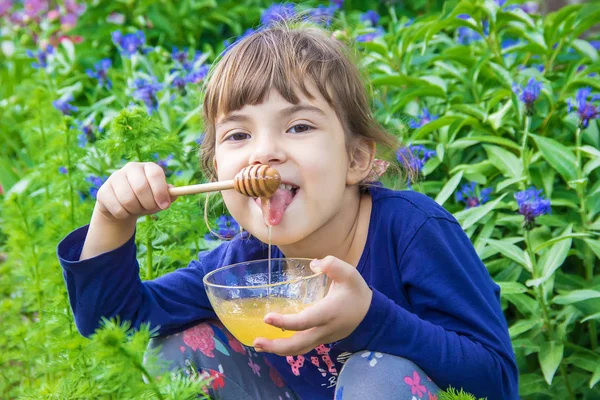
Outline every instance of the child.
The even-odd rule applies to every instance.
[[[189,266],[144,283],[140,280],[134,238],[136,217],[168,209],[172,201],[162,169],[154,163],[130,163],[112,174],[99,191],[90,224],[69,234],[57,247],[78,329],[86,337],[94,332],[103,317],[130,320],[135,328],[146,322],[159,329],[160,338],[153,339],[152,346],[161,346],[163,358],[172,360],[174,367],[194,367],[213,377],[213,387],[221,398],[238,399],[416,399],[435,399],[438,388],[457,387],[490,400],[518,399],[518,374],[506,323],[499,303],[499,291],[458,222],[432,199],[413,191],[396,191],[366,182],[373,168],[376,147],[399,148],[394,138],[383,131],[373,119],[360,75],[339,42],[317,28],[274,26],[247,36],[227,51],[210,75],[204,100],[205,136],[202,148],[202,165],[212,180],[229,180],[246,165],[269,164],[282,175],[282,185],[273,197],[268,219],[272,227],[273,257],[299,257],[316,259],[311,267],[328,275],[334,281],[326,298],[297,315],[268,314],[264,320],[274,326],[299,332],[288,339],[255,339],[254,349],[242,347],[217,321],[201,282],[207,272],[222,266],[267,257],[268,235],[259,201],[232,190],[221,192],[226,206],[245,231],[211,252],[202,252]]]

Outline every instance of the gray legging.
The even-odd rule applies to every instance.
[[[239,400],[282,400],[298,398],[282,379],[278,372],[268,362],[264,355],[242,345],[217,321],[208,321],[191,328],[187,332],[193,332],[193,342],[184,339],[185,332],[168,336],[150,339],[149,349],[154,349],[158,347],[160,360],[168,362],[170,370],[182,369],[187,374],[213,378],[209,388],[211,398]],[[437,399],[438,388],[419,367],[407,359],[377,352],[361,351],[348,358],[338,378],[335,393],[335,400],[371,399],[375,393],[376,398],[391,400]],[[218,341],[226,347],[225,351],[215,351],[215,336],[228,339]],[[256,373],[261,371],[269,373]]]

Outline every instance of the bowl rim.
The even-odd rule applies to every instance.
[[[261,262],[268,262],[270,259],[260,259],[254,260],[240,262],[220,267],[210,272],[203,277],[203,285],[215,288],[234,289],[256,289],[272,287],[298,282],[316,277],[325,273],[321,272],[315,273],[314,274],[299,278],[276,283],[258,285],[248,286],[239,286],[221,285],[208,282],[207,279],[211,276],[220,271],[238,266],[242,264],[249,264]],[[295,260],[309,261],[309,264],[313,259],[308,258],[294,257],[289,258],[285,257],[281,258],[271,258],[270,261]]]

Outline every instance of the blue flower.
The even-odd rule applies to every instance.
[[[408,147],[404,147],[398,150],[396,154],[397,160],[404,166],[414,171],[418,175],[421,171],[427,161],[436,155],[436,150],[431,150],[421,145],[409,145]]]
[[[185,88],[186,84],[187,83],[185,78],[180,76],[176,76],[173,80],[171,84],[171,86],[181,91],[181,92],[185,92]]]
[[[428,108],[424,107],[421,114],[416,118],[418,119],[414,119],[409,122],[409,126],[414,129],[417,129],[436,119],[437,119],[437,115],[431,115],[428,110]]]
[[[234,218],[228,215],[222,215],[216,219],[216,223],[217,225],[216,236],[211,233],[207,233],[204,238],[207,240],[213,240],[221,238],[224,239],[231,239],[240,232],[240,227],[238,223],[234,219]]]
[[[589,102],[588,101],[592,91],[591,87],[584,87],[586,88],[579,89],[576,94],[577,112],[579,116],[580,120],[579,126],[583,129],[587,128],[589,125],[589,121],[598,118],[599,114],[598,108],[592,103],[596,101],[600,100],[600,95],[596,95],[592,96]],[[568,98],[568,112],[570,113],[572,110],[572,100]]]
[[[531,77],[528,82],[524,89],[520,84],[513,83],[513,90],[515,94],[519,95],[520,100],[524,103],[526,107],[526,111],[527,115],[534,115],[534,110],[533,103],[538,99],[541,92],[542,87],[542,83],[538,81],[533,77]]]
[[[362,22],[368,22],[373,26],[377,25],[378,22],[380,18],[379,14],[376,11],[372,10],[368,10],[368,11],[362,14],[360,18],[361,23]]]
[[[36,54],[30,50],[26,50],[26,54],[31,58],[37,59],[37,62],[33,62],[31,65],[32,67],[37,69],[42,68],[46,68],[48,64],[47,65],[49,55],[53,54],[54,50],[53,46],[49,45],[43,50],[39,49]]]
[[[158,153],[154,153],[153,156],[153,158],[157,160],[156,163],[164,169],[167,169],[169,165],[168,165],[170,160],[172,160],[174,156],[171,154],[165,159],[160,159]]]
[[[58,110],[64,115],[69,115],[74,112],[78,110],[76,106],[69,104],[73,99],[73,98],[72,94],[68,94],[52,102],[53,106]]]
[[[173,45],[171,55],[172,59],[178,62],[183,65],[186,61],[188,57],[188,52],[187,48],[182,49],[184,50],[179,51],[177,47]]]
[[[99,189],[102,185],[107,179],[107,177],[102,177],[91,175],[90,175],[85,179],[89,184],[90,182],[91,186],[89,189],[89,195],[94,199],[98,198],[97,197],[97,193]]]
[[[94,141],[96,138],[93,132],[93,127],[91,123],[86,124],[80,121],[76,121],[77,127],[82,133],[78,135],[78,146],[82,148],[90,141]]]
[[[519,209],[519,213],[525,217],[523,226],[528,230],[532,229],[535,225],[535,218],[547,213],[551,213],[551,209],[550,200],[546,199],[542,193],[542,189],[537,189],[532,186],[526,190],[518,192],[513,196],[517,201]]]
[[[192,83],[197,84],[202,82],[206,77],[209,71],[210,67],[207,65],[203,65],[198,68],[198,69],[191,72],[185,77],[185,81],[189,83]]]
[[[295,16],[295,6],[292,4],[273,4],[264,11],[261,17],[261,24],[267,26],[273,23],[280,22],[287,20]]]
[[[105,58],[95,64],[94,65],[94,70],[88,69],[86,71],[87,75],[92,78],[97,78],[99,86],[105,86],[108,90],[112,89],[112,84],[111,80],[107,78],[108,69],[112,66],[112,62],[110,58]]]
[[[376,31],[374,32],[369,33],[357,36],[356,39],[357,42],[369,42],[379,37],[384,36],[385,32],[382,27],[377,27]]]
[[[338,8],[341,8],[343,6],[344,0],[333,0],[331,1],[334,6]]]
[[[63,174],[67,174],[68,172],[67,168],[65,166],[61,166],[61,168],[60,166],[58,170],[59,172],[59,173]]]
[[[201,145],[203,143],[205,136],[205,134],[203,133],[194,141],[199,145]]]
[[[310,16],[310,20],[316,23],[321,23],[327,26],[329,26],[337,8],[332,5],[328,6],[320,5],[316,8],[314,8],[309,11]]]
[[[145,36],[142,30],[133,33],[124,35],[118,30],[112,33],[112,37],[113,43],[119,47],[121,54],[127,57],[131,57],[132,55],[140,51],[146,54],[150,49],[148,48],[144,49],[143,47],[145,44]]]
[[[501,48],[504,49],[518,45],[522,43],[522,40],[517,38],[507,38],[501,41]]]
[[[600,51],[600,40],[592,40],[589,42],[596,50]]]
[[[588,67],[585,65],[581,65],[577,68],[577,72],[580,72],[586,69]],[[589,77],[595,77],[599,74],[597,72],[593,72],[586,75]]]
[[[466,208],[476,207],[489,201],[489,194],[494,190],[491,188],[484,188],[480,190],[478,195],[475,181],[470,183],[462,185],[460,190],[456,193],[455,197],[458,202],[463,202],[466,204]]]
[[[158,83],[155,77],[150,81],[140,78],[135,79],[134,84],[134,88],[135,90],[133,94],[134,98],[143,101],[147,108],[149,114],[151,115],[154,111],[158,109],[158,100],[156,95],[158,91],[162,90],[162,84]]]

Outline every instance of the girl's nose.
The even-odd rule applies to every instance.
[[[283,150],[277,140],[270,136],[265,135],[265,137],[259,138],[255,143],[255,147],[252,152],[250,159],[250,164],[266,164],[270,165],[285,162],[285,155]]]

